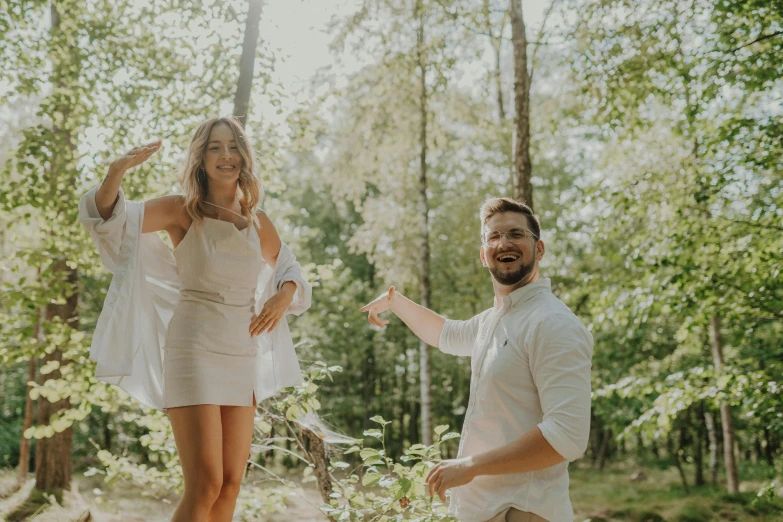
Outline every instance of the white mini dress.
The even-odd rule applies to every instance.
[[[257,282],[264,264],[256,227],[251,223],[240,231],[233,223],[205,217],[200,223],[194,222],[173,252],[181,282],[180,292],[181,296],[168,327],[163,351],[164,395],[164,412],[173,407],[203,404],[250,406],[255,404],[254,390],[258,344],[248,331],[253,317]]]

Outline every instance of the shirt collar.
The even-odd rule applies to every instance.
[[[551,292],[551,279],[547,278],[541,278],[541,279],[517,289],[513,291],[508,295],[499,300],[503,307],[507,311],[512,307],[519,305],[544,292]],[[496,308],[498,308],[499,301],[496,297]]]

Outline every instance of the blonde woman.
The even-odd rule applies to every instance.
[[[300,384],[301,376],[284,314],[304,312],[310,305],[311,289],[289,249],[282,244],[275,227],[263,211],[255,210],[263,192],[254,171],[252,148],[240,124],[233,118],[210,118],[197,129],[190,144],[180,178],[185,195],[164,196],[141,203],[126,201],[120,185],[126,172],[144,162],[162,146],[160,141],[135,148],[111,163],[104,181],[81,198],[79,219],[91,233],[105,266],[114,274],[93,339],[90,357],[97,361],[96,377],[122,388],[141,403],[168,412],[184,476],[184,493],[172,518],[174,522],[231,521],[251,443],[256,402],[277,393],[282,387]],[[174,248],[172,253],[156,234],[166,230]]]

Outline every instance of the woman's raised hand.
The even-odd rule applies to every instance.
[[[383,294],[370,303],[360,309],[360,313],[369,312],[368,317],[369,323],[381,329],[384,329],[389,323],[389,321],[381,318],[377,315],[391,309],[392,303],[392,299],[395,293],[395,289],[392,285],[388,291]]]
[[[109,169],[118,172],[124,172],[143,163],[154,153],[162,147],[162,140],[158,140],[147,144],[132,148],[122,156],[113,161],[110,165]]]

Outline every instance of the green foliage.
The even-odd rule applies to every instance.
[[[768,72],[779,68],[783,56],[770,41],[751,42],[779,22],[780,15],[760,7],[758,20],[751,5],[737,2],[693,2],[583,2],[571,36],[579,58],[570,62],[574,78],[582,88],[580,99],[603,134],[598,165],[604,176],[587,190],[595,216],[591,224],[593,256],[600,261],[601,278],[592,277],[596,264],[586,263],[583,276],[591,283],[586,293],[596,344],[596,410],[602,420],[626,434],[641,428],[650,437],[664,437],[680,420],[703,405],[713,412],[722,400],[737,406],[754,429],[779,429],[780,394],[776,392],[783,380],[783,369],[769,340],[779,335],[783,316],[783,290],[779,279],[783,249],[779,227],[781,198],[780,128],[754,106],[779,99],[779,85]],[[726,367],[721,373],[713,372],[709,323],[719,317]]]
[[[666,470],[678,453],[690,475],[705,411],[717,419],[719,403],[731,404],[745,480],[753,491],[722,500],[699,490],[721,508],[736,507],[749,516],[777,516],[779,503],[780,449],[783,438],[783,282],[783,163],[781,10],[765,1],[575,0],[556,4],[557,28],[541,40],[532,91],[533,182],[547,249],[541,273],[552,278],[555,291],[590,328],[595,339],[593,429],[588,456],[597,461],[605,438],[607,455]],[[312,310],[292,322],[299,357],[306,365],[305,384],[263,404],[256,419],[255,462],[269,476],[284,475],[269,489],[243,488],[237,510],[247,520],[282,510],[291,485],[283,468],[301,465],[312,479],[303,423],[317,412],[336,433],[364,434],[368,442],[332,459],[332,474],[340,475],[329,511],[345,520],[444,518],[443,506],[422,492],[423,475],[437,458],[454,456],[454,443],[420,447],[418,341],[395,319],[383,333],[370,329],[357,309],[391,285],[418,299],[418,194],[421,106],[416,26],[425,23],[429,225],[432,308],[448,317],[466,319],[491,305],[490,277],[478,261],[478,208],[485,196],[508,195],[511,159],[511,71],[505,2],[421,1],[421,11],[386,0],[363,3],[351,17],[330,23],[336,53],[350,52],[359,64],[349,75],[323,70],[309,100],[288,116],[289,135],[252,113],[249,120],[267,195],[264,207],[304,265],[315,290]],[[139,408],[115,388],[95,382],[87,348],[109,283],[87,234],[76,222],[77,196],[100,179],[107,159],[153,136],[166,140],[166,153],[127,176],[125,191],[134,200],[169,193],[183,148],[196,122],[224,108],[235,85],[244,4],[238,1],[165,3],[139,7],[133,1],[41,2],[6,2],[0,11],[1,107],[18,120],[0,143],[0,248],[3,253],[0,313],[0,362],[3,366],[0,427],[3,464],[15,464],[28,360],[41,360],[41,380],[33,386],[32,398],[67,399],[71,405],[25,435],[41,439],[73,426],[78,466],[113,481],[130,480],[154,497],[181,488],[181,470],[166,416]],[[680,487],[630,490],[624,476],[608,499],[635,503],[614,514],[629,520],[721,519],[721,512],[707,513],[706,503],[684,501]],[[434,424],[461,426],[468,400],[470,360],[432,353]],[[273,83],[274,56],[263,48],[254,73],[274,106],[282,95]],[[710,319],[719,318],[726,366],[716,372],[711,350]],[[64,320],[51,312],[78,296],[77,319]],[[761,470],[748,464],[747,453],[771,463]],[[60,15],[55,29],[47,24],[52,4]],[[584,483],[576,480],[574,505],[590,502],[577,494]],[[665,508],[634,502],[641,494]]]
[[[713,514],[709,507],[704,505],[703,503],[693,502],[685,505],[677,516],[676,522],[708,522],[713,519]]]
[[[398,463],[387,456],[385,443],[386,427],[391,423],[376,415],[371,420],[381,428],[365,430],[364,435],[370,440],[374,439],[381,442],[381,449],[353,446],[345,452],[346,455],[358,452],[362,462],[363,474],[351,473],[337,483],[331,496],[333,500],[322,508],[324,512],[341,521],[376,520],[380,522],[410,520],[451,520],[446,507],[437,496],[430,496],[425,481],[427,474],[440,458],[440,445],[447,440],[460,437],[458,433],[446,433],[448,426],[436,426],[433,446],[416,444],[407,449]],[[332,468],[350,469],[350,463],[332,460]]]

